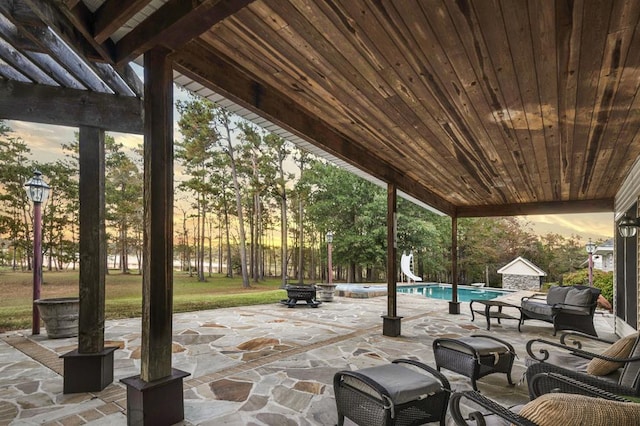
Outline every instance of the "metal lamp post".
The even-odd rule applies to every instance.
[[[586,245],[586,250],[589,255],[588,261],[589,275],[589,286],[591,287],[593,284],[593,254],[596,248],[596,244],[591,241],[593,240],[589,239],[588,243]]]
[[[34,213],[33,217],[34,225],[34,240],[33,245],[34,249],[33,256],[33,295],[32,316],[32,334],[36,335],[40,334],[40,319],[39,312],[35,303],[40,297],[41,284],[42,278],[42,219],[41,206],[46,200],[49,194],[50,188],[41,177],[42,173],[36,170],[33,177],[25,183],[27,193],[34,206]]]
[[[326,235],[326,239],[328,247],[328,284],[331,285],[333,280],[332,273],[332,250],[333,234],[330,230]]]

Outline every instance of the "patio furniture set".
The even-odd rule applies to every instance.
[[[522,298],[520,306],[498,300],[473,300],[469,303],[473,322],[476,314],[486,317],[487,330],[490,330],[490,319],[497,319],[499,324],[502,320],[518,320],[518,331],[526,320],[539,320],[553,324],[555,336],[557,331],[566,330],[579,331],[593,336],[597,335],[594,327],[593,320],[600,292],[599,288],[576,285],[574,286],[555,286],[550,288],[546,296],[540,294],[529,297]],[[519,311],[519,318],[511,313],[504,312],[502,308],[511,308]],[[473,308],[475,303],[484,305],[484,309]]]
[[[591,327],[578,324],[575,330],[563,334],[557,342],[535,338],[527,343],[526,376],[531,401],[523,406],[506,408],[485,397],[478,391],[476,381],[487,375],[497,373],[505,374],[509,385],[513,385],[511,371],[516,354],[512,344],[492,336],[479,335],[457,338],[436,338],[433,343],[436,369],[415,360],[399,359],[389,364],[352,371],[339,371],[334,376],[334,388],[338,417],[338,425],[343,425],[345,417],[360,425],[417,425],[434,422],[444,425],[447,408],[457,425],[484,425],[491,418],[502,418],[507,424],[524,425],[570,425],[577,424],[604,425],[615,424],[619,426],[640,424],[640,403],[631,399],[640,397],[640,334],[636,333],[613,342],[604,341],[591,332]],[[590,296],[581,304],[569,299],[571,313],[565,312],[553,298],[561,295],[555,294],[545,302],[550,308],[551,317],[544,320],[554,324],[554,332],[577,323],[567,315],[578,315],[589,322],[589,314],[585,314],[579,308],[590,308],[593,292],[587,287]],[[473,391],[453,392],[442,368],[464,375],[470,379]],[[603,353],[590,352],[583,349],[582,342],[610,345]],[[465,414],[463,406],[470,402],[481,409]],[[544,346],[536,351],[538,345]]]

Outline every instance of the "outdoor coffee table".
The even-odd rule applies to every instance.
[[[520,313],[520,307],[506,302],[495,300],[485,300],[475,299],[470,301],[470,308],[473,322],[475,319],[475,313],[486,317],[487,325],[487,330],[490,330],[490,318],[496,318],[499,324],[502,319],[516,320],[520,322],[520,318],[503,312],[503,307],[516,308]],[[474,303],[484,305],[484,309],[474,309]],[[498,308],[493,310],[492,308]]]

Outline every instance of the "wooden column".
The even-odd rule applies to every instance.
[[[173,270],[173,116],[172,67],[167,55],[170,51],[159,48],[155,48],[144,55],[144,71],[145,87],[144,98],[145,120],[144,153],[144,187],[143,296],[141,378],[145,381],[149,382],[171,375]]]
[[[452,219],[452,235],[451,248],[452,282],[452,299],[449,303],[449,314],[460,314],[460,304],[458,301],[458,285],[457,262],[457,256],[458,252],[457,245],[457,217],[453,216]]]
[[[144,144],[144,231],[142,340],[141,357],[141,375],[121,380],[127,385],[127,419],[129,425],[171,425],[184,419],[184,407],[182,382],[187,373],[172,368],[172,310],[173,288],[173,102],[172,67],[168,55],[171,51],[160,47],[155,47],[144,54],[144,125],[145,129]]]
[[[79,127],[79,166],[80,170],[79,189],[80,206],[79,245],[80,260],[79,269],[80,322],[79,326],[78,349],[80,353],[93,353],[102,351],[104,347],[105,274],[106,266],[105,214],[105,167],[104,130],[95,128]]]
[[[397,294],[396,290],[397,264],[397,187],[392,184],[388,184],[387,195],[387,275],[388,297],[388,314],[383,317],[383,335],[394,337],[401,335],[401,317],[397,316]]]
[[[79,130],[79,199],[80,203],[79,214],[79,310],[78,349],[62,355],[64,362],[64,393],[93,392],[100,391],[113,382],[113,353],[117,347],[104,347],[105,284],[106,264],[105,213],[105,157],[104,142],[105,134],[103,129],[82,126]]]

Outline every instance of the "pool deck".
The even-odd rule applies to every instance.
[[[184,420],[180,425],[287,425],[335,425],[337,418],[332,381],[337,370],[352,370],[387,363],[396,358],[411,358],[435,366],[432,347],[433,340],[440,337],[456,337],[485,333],[505,339],[514,345],[518,355],[511,375],[517,383],[525,370],[525,343],[532,338],[554,339],[551,324],[529,320],[519,333],[514,322],[495,323],[487,333],[485,318],[471,322],[468,303],[461,303],[460,315],[448,315],[448,302],[409,294],[397,294],[398,315],[403,316],[401,337],[383,337],[381,316],[387,313],[387,297],[360,299],[337,297],[315,309],[299,303],[294,309],[278,304],[230,308],[175,314],[173,320],[173,367],[190,373],[184,383]],[[141,318],[106,321],[105,336],[109,343],[120,348],[115,353],[114,382],[101,392],[64,395],[61,355],[77,348],[77,338],[47,339],[46,334],[31,337],[29,329],[0,335],[0,425],[126,425],[126,390],[120,380],[140,373]],[[504,374],[493,374],[479,380],[477,385],[483,394],[505,405],[527,402],[526,383],[508,387]],[[468,378],[443,369],[454,390],[467,390],[471,388]],[[601,336],[613,336],[606,315],[596,315],[596,326]]]

